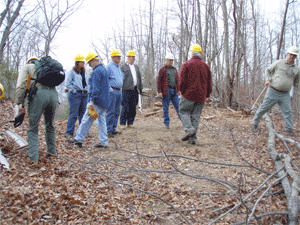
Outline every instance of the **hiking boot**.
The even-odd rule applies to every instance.
[[[82,147],[82,143],[77,141],[73,144],[81,148]]]
[[[131,125],[127,125],[128,128],[134,128],[133,124],[129,124]]]
[[[96,144],[92,147],[97,148],[108,148],[108,146],[107,145],[103,145],[99,143]]]
[[[69,138],[67,138],[67,142],[73,144],[77,141],[73,138],[71,137]]]
[[[167,129],[170,129],[169,125],[165,125],[166,130]]]
[[[115,133],[111,133],[114,135],[122,134],[122,132],[118,131],[113,132]]]
[[[115,135],[113,133],[109,133],[106,135],[110,138],[114,138]]]
[[[190,144],[195,145],[196,141],[191,139],[189,139],[188,142]]]
[[[181,140],[184,141],[186,141],[190,139],[190,137],[192,137],[196,135],[196,133],[192,132],[187,133]]]
[[[70,139],[68,142],[73,144],[79,147],[82,147],[82,143],[80,142],[75,139]]]
[[[252,132],[256,132],[258,128],[258,125],[254,124],[252,124],[251,127]]]

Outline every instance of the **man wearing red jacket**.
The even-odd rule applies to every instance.
[[[181,93],[180,105],[179,106],[179,111],[186,135],[182,139],[182,141],[189,141],[189,143],[194,145],[196,142],[196,135],[198,127],[200,121],[200,117],[206,100],[210,95],[212,91],[212,81],[210,68],[201,58],[202,48],[196,43],[191,50],[192,58],[183,64],[180,71],[179,78],[179,89]]]
[[[164,124],[166,129],[169,129],[170,120],[169,113],[169,105],[171,101],[179,117],[179,119],[181,119],[179,113],[179,99],[178,94],[180,94],[178,91],[178,76],[176,68],[173,65],[174,58],[173,54],[169,53],[166,56],[166,63],[164,66],[160,68],[159,73],[157,79],[157,88],[158,94],[162,99]]]

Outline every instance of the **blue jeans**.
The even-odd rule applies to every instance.
[[[74,134],[75,125],[78,118],[79,124],[80,126],[81,122],[81,121],[86,110],[87,103],[88,93],[81,93],[75,92],[77,93],[68,93],[69,109],[69,113],[67,125],[67,129],[66,134],[69,136],[73,136]]]
[[[115,128],[116,129],[118,121],[118,118],[120,114],[120,108],[121,104],[122,94],[121,90],[114,90],[109,93],[109,106],[107,112],[106,118],[107,126],[107,132],[110,133],[114,133],[116,132]]]
[[[178,94],[176,94],[174,89],[169,88],[169,94],[165,95],[163,95],[162,103],[163,105],[163,112],[164,124],[165,126],[169,126],[170,122],[169,111],[169,105],[171,101],[178,115],[180,120],[181,120],[181,118],[179,114],[179,101]]]
[[[121,101],[122,108],[120,120],[120,125],[126,125],[126,122],[128,125],[132,125],[134,121],[136,114],[136,106],[138,103],[138,91],[136,88],[133,90],[123,90],[122,93],[122,103]]]
[[[97,121],[97,125],[99,136],[99,143],[103,145],[108,145],[107,133],[106,120],[106,110],[94,105],[96,110],[99,115],[100,116],[96,119]],[[82,143],[83,142],[84,142],[86,136],[87,136],[94,121],[94,119],[93,119],[88,115],[89,111],[87,108],[83,117],[82,122],[79,127],[76,134],[75,140],[76,140]]]

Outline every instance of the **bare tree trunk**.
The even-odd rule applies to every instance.
[[[178,4],[179,4],[180,14],[180,35],[179,52],[179,65],[181,66],[183,63],[183,47],[184,31],[184,25],[183,16],[183,12],[184,8],[183,10],[184,5],[182,0],[180,0]]]
[[[222,0],[223,21],[224,25],[224,51],[225,69],[225,80],[224,85],[225,95],[223,101],[228,103],[230,92],[231,91],[229,86],[230,84],[230,60],[229,41],[229,33],[228,16],[226,2],[226,0]]]
[[[3,58],[5,46],[8,39],[9,35],[11,31],[11,28],[14,23],[16,19],[19,15],[21,8],[25,0],[20,0],[18,3],[18,5],[14,12],[12,16],[8,21],[4,31],[2,37],[0,44],[0,64],[3,62]]]
[[[11,4],[12,0],[8,0],[6,4],[6,6],[2,13],[0,15],[0,28],[2,26],[4,19],[5,19],[10,7],[10,2]]]
[[[289,4],[294,2],[295,1],[290,2],[290,0],[287,0],[286,3],[285,8],[285,12],[283,18],[281,30],[280,36],[278,44],[277,53],[276,60],[279,60],[280,56],[281,50],[283,39],[285,32],[286,19],[288,11],[288,8]]]
[[[197,18],[199,19],[195,20],[198,22],[196,22],[198,31],[196,34],[196,42],[197,42],[201,45],[199,46],[203,46],[202,28],[201,24],[202,22],[201,17],[202,19],[201,14],[201,5],[200,0],[197,0]]]
[[[148,35],[146,47],[146,52],[148,53],[147,58],[147,66],[148,68],[146,76],[146,80],[147,86],[154,88],[155,84],[154,79],[153,79],[155,74],[154,73],[154,33],[153,35],[154,29],[154,7],[155,1],[151,0],[149,0],[149,16]]]

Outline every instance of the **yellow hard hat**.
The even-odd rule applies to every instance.
[[[114,49],[112,50],[110,56],[111,54],[111,57],[117,56],[121,56],[121,54],[119,50],[118,49]]]
[[[201,49],[200,45],[197,44],[193,45],[191,49],[193,55],[193,52],[198,52],[202,53],[202,47]]]
[[[28,59],[27,64],[29,64],[31,60],[40,60],[36,57],[32,57]]]
[[[132,50],[131,50],[127,52],[127,57],[131,56],[134,57],[136,56],[135,52]]]
[[[74,62],[81,61],[85,61],[85,59],[83,55],[84,54],[80,54],[80,53],[76,55],[74,60],[76,61]]]
[[[92,60],[95,59],[100,59],[100,57],[94,52],[88,52],[87,54],[86,61],[87,63]]]
[[[1,100],[4,96],[4,89],[1,83],[0,84],[0,98]]]

